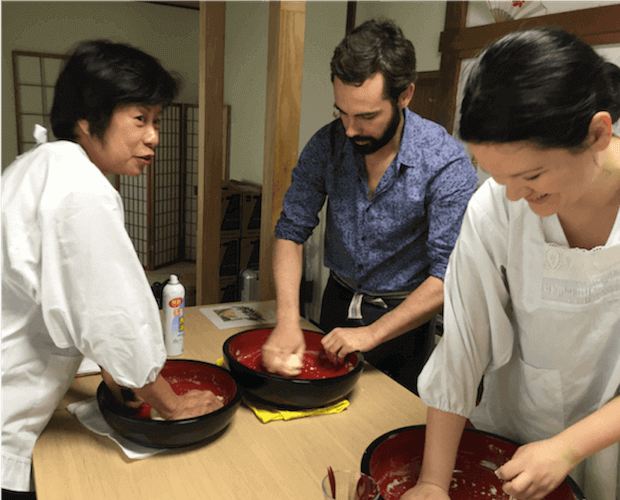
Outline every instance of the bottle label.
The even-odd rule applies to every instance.
[[[170,308],[173,308],[172,314],[173,313],[172,325],[173,343],[182,342],[182,334],[184,330],[184,308],[185,302],[184,298],[175,298],[169,301]]]
[[[184,299],[179,297],[171,300],[170,299],[169,306],[172,308],[177,308],[183,304]]]

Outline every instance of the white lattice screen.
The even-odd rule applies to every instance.
[[[192,261],[196,261],[197,237],[197,200],[198,178],[198,106],[190,105],[185,105],[185,163],[186,167],[185,186],[185,235],[184,256],[185,260]]]
[[[21,154],[31,148],[35,143],[33,136],[34,125],[39,124],[48,129],[48,140],[55,140],[51,130],[49,117],[53,101],[55,83],[62,68],[68,57],[64,55],[19,51],[13,51],[12,55],[18,146],[18,154]]]

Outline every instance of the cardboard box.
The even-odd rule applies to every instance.
[[[238,278],[240,270],[239,265],[239,255],[240,240],[239,238],[225,239],[222,238],[220,242],[220,269],[219,274],[220,278],[229,277]]]
[[[189,285],[185,287],[185,294],[186,292],[185,301],[185,306],[188,307],[195,306],[196,304],[196,286],[194,285]]]
[[[229,278],[220,278],[219,285],[219,296],[218,294],[219,303],[238,302],[239,300],[239,282],[237,277],[233,277]]]
[[[244,238],[251,237],[260,237],[261,215],[262,191],[262,186],[248,182],[236,181],[232,180],[227,183],[230,188],[235,190],[240,193],[241,199],[241,232],[240,237]]]
[[[240,272],[246,269],[259,270],[260,244],[260,238],[240,238],[240,261],[239,266]]]
[[[259,238],[261,230],[261,213],[262,193],[258,190],[253,190],[241,191],[242,201],[242,206],[241,211],[242,215],[241,228],[241,238]]]
[[[220,237],[222,239],[240,238],[241,233],[241,194],[234,184],[227,182],[223,182],[221,188],[221,214]]]

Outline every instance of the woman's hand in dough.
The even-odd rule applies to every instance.
[[[520,447],[509,461],[496,471],[497,477],[507,482],[503,486],[503,492],[518,500],[539,500],[543,498],[560,485],[572,468],[576,465],[571,459],[571,455],[563,443],[555,438],[531,443]]]
[[[145,402],[141,397],[137,396],[133,390],[117,384],[106,370],[101,367],[101,372],[103,380],[111,391],[117,401],[122,404],[131,408],[138,408]]]
[[[198,417],[217,410],[223,407],[224,403],[211,391],[191,390],[184,394],[178,397],[179,404],[176,411],[169,420],[175,420]]]
[[[418,482],[414,487],[405,492],[401,498],[401,500],[449,500],[448,494],[445,490],[434,484],[422,482]]]

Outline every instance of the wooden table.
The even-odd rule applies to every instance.
[[[343,413],[262,424],[248,407],[242,404],[231,423],[220,437],[213,441],[179,450],[169,450],[142,460],[129,460],[115,443],[84,428],[66,409],[67,404],[93,397],[102,377],[98,375],[76,378],[36,445],[34,452],[34,469],[38,500],[112,500],[116,499],[141,500],[252,500],[302,500],[323,498],[320,483],[328,468],[359,470],[364,449],[377,437],[395,428],[425,423],[426,407],[418,397],[373,367],[367,365],[358,383],[349,397],[350,405]],[[185,353],[180,357],[215,363],[222,355],[222,345],[229,336],[249,328],[226,329],[220,330],[196,307],[186,309]],[[317,329],[303,321],[304,329]],[[271,302],[263,305],[273,308],[275,304]]]

